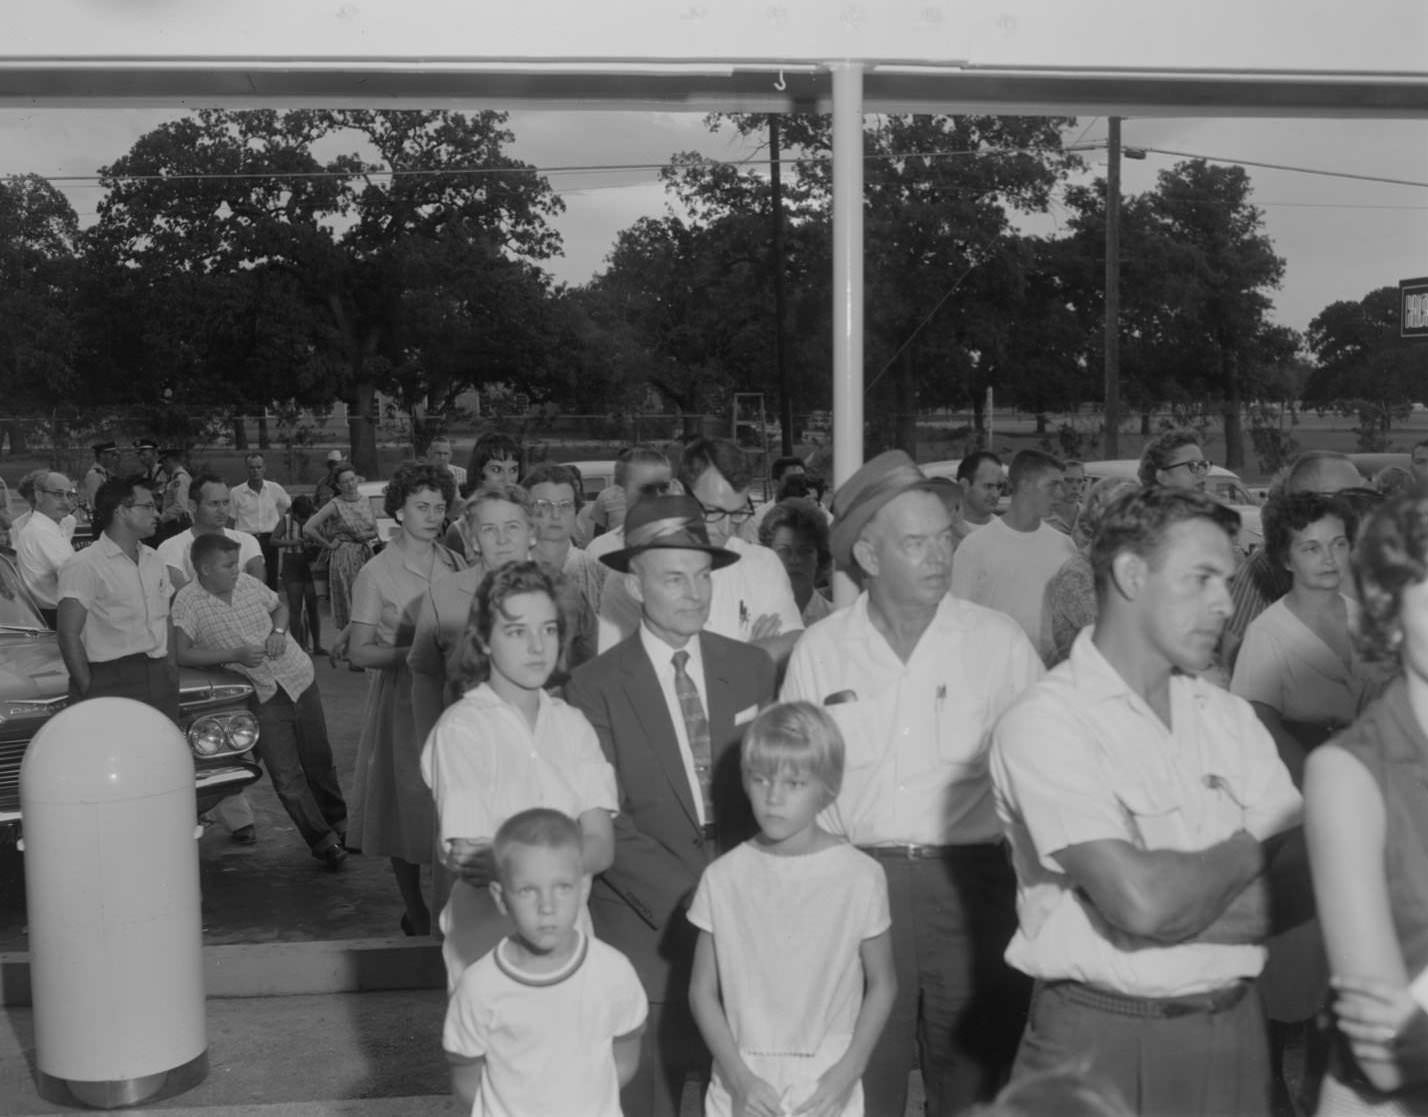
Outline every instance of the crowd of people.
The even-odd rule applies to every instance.
[[[33,512],[16,534],[20,573],[57,630],[75,698],[122,693],[177,715],[176,665],[225,665],[254,681],[264,767],[313,856],[334,870],[353,852],[390,859],[407,935],[440,937],[450,993],[442,1038],[462,1108],[475,1114],[676,1116],[687,1080],[701,1080],[705,1114],[902,1117],[917,1072],[930,1114],[1428,1114],[1428,477],[1393,478],[1393,496],[1367,484],[1343,454],[1301,454],[1275,481],[1263,510],[1264,546],[1244,553],[1237,514],[1204,491],[1209,464],[1194,432],[1169,431],[1146,446],[1138,479],[1087,481],[1084,468],[1038,450],[969,454],[952,480],[929,477],[899,450],[878,455],[826,495],[798,458],[775,462],[776,498],[755,509],[748,456],[722,438],[622,451],[612,485],[588,503],[571,466],[526,463],[515,440],[486,435],[460,470],[445,439],[386,480],[387,539],[339,452],[312,497],[289,497],[253,454],[237,488],[147,443],[151,472],[74,484],[59,473],[32,474],[20,487]],[[370,677],[353,787],[339,787],[311,656],[321,652],[317,581],[332,598],[331,658]],[[96,542],[69,554],[65,520],[77,498],[89,501]],[[852,577],[857,596],[836,608],[830,589],[834,569]],[[253,827],[237,798],[224,820],[239,842]],[[115,468],[105,443],[90,474]]]

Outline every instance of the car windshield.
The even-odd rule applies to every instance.
[[[48,631],[48,627],[38,613],[29,594],[24,588],[17,569],[8,557],[0,556],[0,630],[18,631]]]

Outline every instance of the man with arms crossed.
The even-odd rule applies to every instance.
[[[953,542],[948,482],[927,478],[904,452],[891,450],[868,462],[837,490],[830,543],[835,562],[861,572],[864,591],[852,605],[813,625],[794,649],[781,697],[823,704],[842,730],[847,750],[844,783],[836,803],[819,817],[824,826],[879,860],[887,874],[898,997],[863,1078],[868,1114],[903,1114],[909,1072],[919,1059],[931,1114],[954,1114],[995,1094],[1010,1066],[1025,1018],[1028,984],[1001,959],[1015,926],[1015,885],[995,811],[986,760],[995,719],[1043,672],[1034,648],[1011,618],[949,595]]]
[[[1009,711],[997,726],[992,761],[998,808],[1010,836],[1019,885],[1019,922],[1006,958],[1038,983],[1013,1076],[1027,1075],[1080,1058],[1119,1087],[1133,1112],[1164,1116],[1269,1113],[1270,1074],[1261,1001],[1254,989],[1270,927],[1269,865],[1298,880],[1282,896],[1310,896],[1298,827],[1302,803],[1271,739],[1248,703],[1195,676],[1208,665],[1231,606],[1227,583],[1235,567],[1236,514],[1201,492],[1155,487],[1124,495],[1107,510],[1090,554],[1099,597],[1097,624],[1079,635],[1069,657]],[[1281,910],[1274,913],[1288,926],[1312,913]]]

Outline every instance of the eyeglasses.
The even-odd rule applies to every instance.
[[[748,521],[756,513],[751,502],[747,502],[742,508],[735,510],[729,510],[705,505],[699,502],[704,521],[710,524],[717,523],[726,518],[735,524],[741,524]]]
[[[542,518],[557,515],[562,515],[573,510],[575,506],[575,501],[569,499],[557,501],[542,500],[533,501],[532,508],[535,515]]]
[[[77,498],[78,494],[78,489],[59,490],[55,490],[37,487],[36,491],[54,496],[72,500]]]
[[[1166,467],[1167,471],[1183,467],[1187,468],[1192,472],[1198,475],[1206,475],[1210,472],[1211,465],[1210,461],[1206,459],[1192,459],[1185,461],[1176,463]]]

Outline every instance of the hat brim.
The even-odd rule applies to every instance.
[[[626,548],[600,555],[599,558],[602,563],[620,573],[629,573],[630,559],[654,549],[703,551],[711,556],[713,570],[718,570],[733,564],[739,560],[739,554],[722,547],[683,540],[671,539],[667,541],[660,540],[638,547]]]
[[[851,568],[853,564],[852,548],[864,530],[881,508],[906,493],[918,491],[930,492],[940,497],[946,506],[953,496],[961,497],[961,486],[953,479],[941,477],[924,477],[885,493],[877,503],[870,501],[858,503],[847,516],[835,519],[830,531],[830,551],[837,565]]]

